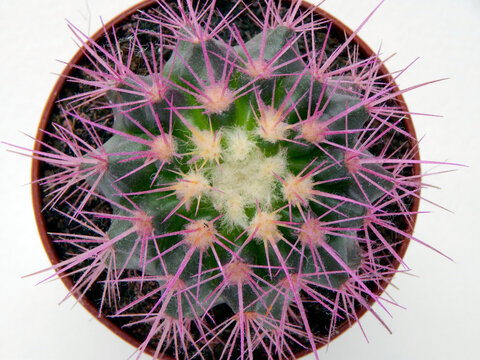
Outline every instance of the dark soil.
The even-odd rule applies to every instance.
[[[304,293],[306,311],[310,319],[315,319],[310,323],[314,332],[319,338],[324,338],[328,335],[331,317],[316,301],[310,301]],[[47,210],[43,213],[48,232],[66,233],[84,231],[57,212]],[[117,306],[120,308],[157,286],[154,284],[144,284],[142,290],[136,285],[129,283],[121,285],[121,297]],[[99,110],[94,108],[98,105],[102,105],[105,99],[99,99],[89,106],[82,106],[77,109],[82,115],[94,121],[108,123],[112,122],[112,115],[110,110]],[[137,23],[138,16],[134,16],[116,27],[117,35],[122,45],[126,46],[128,39]],[[85,86],[70,82],[66,82],[58,98],[59,99],[90,90]],[[142,342],[150,330],[148,325],[136,325],[123,328],[125,332]],[[344,39],[344,33],[338,29],[332,29],[327,45],[327,54],[333,52]],[[253,23],[245,15],[236,19],[236,26],[245,34],[253,36],[257,30]],[[401,253],[405,250],[407,240],[395,233],[379,228],[383,235],[391,241]],[[86,298],[98,308],[102,297],[103,286],[97,283],[86,294]],[[91,198],[88,203],[86,209],[96,212],[112,212],[109,205],[97,199]],[[230,317],[231,311],[225,304],[213,309],[213,316],[217,324]],[[70,254],[77,252],[77,248],[61,243],[56,243],[55,248],[60,259],[67,259]],[[61,102],[55,106],[49,119],[53,123],[65,124],[65,119],[59,106]],[[153,297],[131,310],[137,313],[148,313],[150,303],[157,300]],[[132,69],[139,74],[147,74],[146,70],[142,59],[132,63]],[[409,225],[403,217],[395,217],[396,227],[409,232]],[[391,150],[396,149],[402,144],[409,141],[403,136],[399,135],[391,142]],[[118,318],[110,318],[111,322],[121,327],[132,321],[126,316]],[[233,2],[227,0],[216,2],[222,13],[226,13]],[[105,304],[102,312],[107,317],[116,313],[113,305]],[[148,34],[143,34],[140,39],[146,44],[157,41]],[[43,166],[41,170],[41,177],[48,176],[54,170],[47,166]],[[65,146],[53,139],[43,139],[57,148]],[[260,349],[255,354],[255,359],[266,359],[267,355]],[[57,207],[60,211],[68,212],[70,207],[65,203],[60,203]],[[316,39],[318,47],[322,45],[325,35],[319,32]],[[395,264],[394,258],[385,253],[385,264]],[[346,51],[336,64],[340,66],[347,61]],[[370,284],[372,291],[382,291],[381,287],[387,284],[376,285]],[[303,352],[303,348],[292,342],[291,347],[296,352]],[[408,209],[413,206],[414,198],[410,197],[405,200]],[[98,224],[104,230],[108,229],[109,225],[108,219]],[[74,69],[72,76],[77,78],[84,76],[80,71]],[[261,18],[261,11],[259,6],[255,6],[251,9]],[[406,168],[403,175],[409,175],[413,174],[413,168]],[[141,28],[146,30],[153,25],[142,23]],[[338,331],[345,328],[348,324],[338,324]],[[397,154],[399,157],[410,149],[406,148]],[[357,305],[359,315],[366,310]],[[83,59],[80,65],[89,66],[87,61]],[[73,124],[75,130],[81,134],[82,130]],[[382,144],[378,144],[376,151],[381,152]],[[223,347],[219,344],[215,350],[221,351]],[[44,196],[44,206],[50,198]],[[126,276],[133,276],[135,271],[130,271]],[[106,140],[110,135],[100,133]],[[308,349],[308,342],[302,339]],[[387,209],[394,212],[400,209]],[[172,357],[174,352],[167,351]],[[42,192],[46,194],[46,189],[42,188]],[[212,358],[206,353],[206,359]],[[47,130],[52,131],[51,124]],[[155,339],[151,345],[156,346]],[[71,278],[75,282],[76,276]],[[76,201],[73,196],[71,201]]]

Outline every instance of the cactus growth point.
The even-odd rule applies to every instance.
[[[302,348],[313,351],[336,336],[339,324],[356,322],[363,307],[385,324],[370,305],[374,300],[383,307],[392,301],[381,298],[381,293],[402,260],[403,244],[414,238],[411,234],[421,185],[416,139],[404,126],[409,116],[398,97],[403,93],[382,69],[378,57],[361,58],[352,44],[356,31],[333,51],[326,51],[330,24],[295,0],[285,6],[273,0],[260,0],[261,13],[241,3],[220,14],[214,1],[159,1],[157,12],[141,12],[139,22],[121,37],[114,28],[97,43],[71,25],[89,63],[75,66],[82,74],[68,78],[84,90],[61,100],[64,121],[43,132],[49,140],[39,140],[32,157],[51,169],[39,181],[47,195],[46,207],[62,214],[72,231],[53,234],[57,242],[69,245],[75,252],[53,267],[60,276],[77,276],[70,293],[82,298],[94,285],[103,289],[98,309],[113,308],[112,317],[132,319],[130,326],[142,325],[148,329],[137,354],[151,351],[156,359],[165,354],[178,358],[254,359],[258,355],[273,359],[293,358]],[[257,34],[247,39],[236,24],[242,16],[258,26]],[[310,316],[317,307],[326,319],[321,329]],[[137,298],[122,298],[122,289],[132,286],[139,290]],[[103,203],[110,211],[92,209],[91,202]],[[106,116],[90,117],[93,110]],[[318,33],[328,34],[319,41]]]

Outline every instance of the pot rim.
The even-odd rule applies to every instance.
[[[40,176],[40,161],[33,158],[31,172],[31,180],[32,200],[37,228],[45,251],[53,266],[61,262],[46,229],[46,224],[42,210],[41,192],[39,182]],[[36,136],[34,151],[40,151],[45,134],[42,130],[46,128],[49,123],[58,95],[67,82],[68,77],[74,69],[74,65],[84,58],[84,49],[82,46],[68,63],[60,75],[51,92],[42,113]],[[114,323],[107,317],[99,313],[98,308],[87,297],[80,297],[80,293],[74,291],[73,295],[80,304],[108,329],[128,343],[137,348],[141,345],[140,341]],[[132,6],[112,19],[90,37],[97,42],[106,32],[110,32],[114,26],[118,27],[139,11],[145,10],[157,4],[157,0],[145,0]],[[332,15],[315,5],[302,0],[302,7],[307,8],[314,5],[317,14],[326,19],[332,24],[331,33],[341,37],[342,35],[347,37],[355,32]],[[400,92],[396,95],[395,100],[406,114],[402,122],[406,130],[411,136],[409,140],[411,148],[418,147],[416,134],[412,120],[403,96]],[[410,208],[412,219],[405,233],[412,234],[416,222],[420,199],[420,189],[414,198]],[[358,46],[360,57],[367,58],[376,54],[357,34],[352,41],[352,44]],[[330,340],[330,342],[352,327],[355,323],[342,322]],[[374,293],[381,295],[392,280],[394,274],[389,274],[380,284]],[[409,238],[405,236],[397,252],[400,258],[404,258],[405,254],[410,242]],[[413,159],[417,161],[412,165],[415,175],[421,175],[419,151],[416,151]],[[398,87],[382,61],[379,72],[386,76],[386,80]],[[61,280],[70,292],[75,284],[69,276],[60,276]],[[355,313],[359,320],[367,312],[367,308],[363,307]],[[305,349],[296,354],[297,358],[311,353],[311,349]],[[144,352],[152,356],[156,350],[149,345]],[[395,259],[393,263],[395,268],[399,268],[400,262]],[[369,306],[373,306],[374,300],[370,298],[368,302]],[[326,344],[317,344],[317,350],[324,346]],[[164,359],[174,360],[170,356],[164,355]]]

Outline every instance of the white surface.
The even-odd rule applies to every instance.
[[[329,360],[358,359],[382,360],[477,359],[480,336],[480,243],[478,234],[480,158],[479,144],[480,124],[478,109],[480,42],[480,2],[476,0],[387,0],[359,34],[375,50],[382,44],[382,54],[398,53],[387,65],[390,70],[398,70],[416,58],[421,57],[398,81],[401,88],[447,76],[448,80],[404,95],[411,111],[444,115],[440,118],[414,116],[418,136],[423,137],[421,155],[423,159],[460,162],[470,166],[456,172],[433,177],[429,181],[443,189],[424,190],[423,196],[452,210],[452,214],[423,203],[421,208],[434,213],[419,216],[415,235],[452,257],[456,262],[451,262],[417,244],[412,244],[405,259],[418,277],[405,276],[394,279],[399,290],[389,288],[391,295],[408,310],[392,308],[393,318],[384,317],[394,333],[390,336],[369,314],[363,318],[363,325],[371,342],[367,344],[357,325],[320,352],[320,358]],[[73,301],[57,306],[67,291],[59,281],[35,287],[40,276],[21,280],[21,276],[49,266],[38,236],[31,207],[29,185],[30,161],[5,151],[6,146],[1,145],[0,266],[0,307],[3,316],[0,322],[0,359],[10,360],[21,359],[127,359],[134,349],[111,333],[88,314],[81,306],[72,307]],[[99,15],[106,21],[136,2],[131,0],[68,0],[16,1],[0,0],[0,140],[31,147],[33,143],[18,131],[34,135],[43,106],[56,79],[51,73],[59,73],[64,66],[53,59],[69,60],[76,49],[63,19],[68,19],[81,28],[92,33],[99,27]],[[377,0],[327,0],[323,7],[352,28],[356,27],[377,4]]]

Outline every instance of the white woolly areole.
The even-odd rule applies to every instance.
[[[133,226],[138,235],[142,237],[145,236],[152,234],[154,232],[154,228],[152,222],[152,216],[150,216],[144,212],[142,211],[136,211],[132,219]]]
[[[225,275],[225,279],[226,278],[229,284],[242,285],[248,282],[252,274],[252,270],[248,264],[239,262],[233,262],[226,265],[224,269]]]
[[[313,198],[313,186],[314,186],[312,177],[304,177],[294,176],[290,173],[283,182],[282,190],[284,197],[288,202],[290,204],[297,205],[301,204],[306,205],[309,200]]]
[[[325,241],[325,236],[326,232],[321,221],[315,218],[308,218],[305,222],[301,227],[298,236],[298,238],[302,244],[302,245],[309,246],[319,247],[324,245]]]
[[[207,250],[215,241],[217,233],[214,227],[212,222],[202,219],[193,222],[186,225],[185,230],[188,230],[183,236],[185,242],[201,251]]]
[[[278,229],[277,222],[279,220],[279,216],[276,213],[258,212],[252,220],[250,226],[249,233],[256,239],[261,240],[265,242],[271,242],[275,243],[281,239],[282,235]]]
[[[226,150],[226,156],[230,157],[230,161],[240,161],[245,160],[248,155],[252,150],[256,148],[255,142],[250,139],[248,133],[242,129],[238,128],[235,128],[225,133],[226,143],[228,144],[228,148]]]
[[[261,112],[260,117],[257,121],[259,126],[257,130],[258,135],[262,137],[265,140],[272,143],[285,139],[287,132],[290,128],[288,124],[284,123],[281,118],[282,114],[280,111],[276,110],[272,107],[268,106]]]
[[[302,138],[308,142],[313,144],[317,144],[321,143],[325,140],[326,134],[329,129],[325,124],[315,119],[311,119],[301,124],[301,134]]]
[[[153,139],[150,146],[151,150],[152,158],[157,159],[163,162],[169,163],[172,159],[176,151],[176,144],[173,138],[170,134],[165,134],[157,136],[155,139]]]
[[[272,72],[272,68],[267,62],[262,59],[257,59],[259,60],[253,60],[247,64],[245,68],[245,72],[252,78],[257,78],[262,79],[268,78],[271,76]]]
[[[219,190],[211,193],[212,202],[215,208],[224,214],[222,221],[227,224],[238,226],[245,228],[249,225],[244,209],[254,207],[257,201],[263,207],[269,207],[272,201],[277,197],[275,191],[278,181],[274,174],[281,175],[286,173],[286,154],[281,152],[271,157],[266,157],[255,144],[254,142],[248,139],[248,133],[235,129],[231,134],[225,134],[227,138],[233,139],[233,143],[229,143],[221,168],[212,166],[210,174],[213,188]]]
[[[198,101],[204,106],[205,110],[209,113],[215,113],[219,114],[227,110],[231,105],[234,99],[234,93],[228,89],[229,88],[222,84],[215,84],[205,88],[202,95],[197,96]]]
[[[349,172],[351,174],[355,174],[361,169],[362,165],[362,163],[358,153],[351,151],[346,151],[344,157],[344,162],[345,166]]]
[[[208,181],[201,173],[192,171],[187,174],[184,174],[181,179],[171,186],[171,189],[173,189],[178,199],[184,201],[186,207],[189,208],[192,200],[196,198],[200,198],[203,193],[209,190],[209,185]]]
[[[192,153],[195,157],[198,157],[208,161],[213,160],[218,161],[221,155],[221,134],[212,132],[207,130],[199,130],[194,128],[192,131],[192,142],[195,144],[196,148]]]

